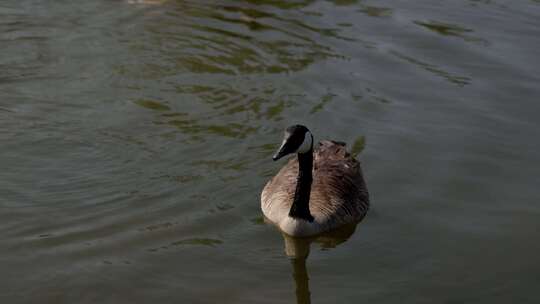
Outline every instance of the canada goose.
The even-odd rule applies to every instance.
[[[359,162],[346,151],[345,143],[332,141],[321,141],[314,152],[312,133],[303,125],[293,125],[286,129],[283,141],[273,159],[275,161],[288,154],[297,153],[297,158],[292,158],[265,186],[261,195],[261,208],[266,218],[277,226],[284,232],[293,236],[310,236],[330,230],[349,223],[357,222],[363,218],[369,208],[369,198],[361,170]]]

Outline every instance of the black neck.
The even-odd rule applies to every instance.
[[[311,222],[314,220],[309,209],[309,202],[312,180],[313,154],[312,147],[307,153],[298,153],[299,170],[294,198],[289,214],[291,217],[305,220]]]

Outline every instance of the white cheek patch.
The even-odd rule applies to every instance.
[[[304,138],[304,139],[300,147],[298,148],[297,153],[305,153],[309,151],[311,149],[312,145],[312,136],[310,132],[306,132]]]

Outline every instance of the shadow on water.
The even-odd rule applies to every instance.
[[[390,54],[406,62],[416,66],[432,74],[442,78],[451,83],[460,87],[462,87],[470,84],[472,80],[470,77],[459,75],[454,74],[447,71],[440,67],[414,58],[397,51],[390,51]]]
[[[357,10],[371,17],[388,17],[392,16],[393,12],[394,11],[390,8],[386,7],[379,7],[375,6],[363,5],[361,9]]]
[[[468,28],[454,24],[446,23],[432,20],[428,21],[418,21],[417,19],[414,23],[442,36],[449,36],[458,37],[468,42],[475,42],[480,43],[487,46],[488,44],[487,40],[477,37],[471,35],[474,31]]]
[[[324,250],[332,249],[347,241],[355,231],[358,223],[354,223],[340,228],[314,237],[306,238],[296,238],[283,233],[285,248],[285,253],[290,259],[292,267],[292,273],[295,283],[297,304],[304,304],[311,303],[311,295],[309,285],[309,276],[306,264],[312,243],[316,243]]]

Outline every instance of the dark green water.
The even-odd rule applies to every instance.
[[[1,1],[0,5],[0,303],[295,303],[487,303],[539,303],[540,277],[540,2],[531,0],[509,1],[167,1]],[[283,128],[294,123],[308,124],[316,137],[346,141],[358,150],[372,199],[372,209],[350,237],[320,239],[311,244],[310,256],[304,261],[310,242],[287,240],[274,228],[263,223],[258,197],[265,182],[284,164],[271,162],[271,154],[280,141]],[[286,257],[285,244],[289,255],[297,249],[297,259]]]

